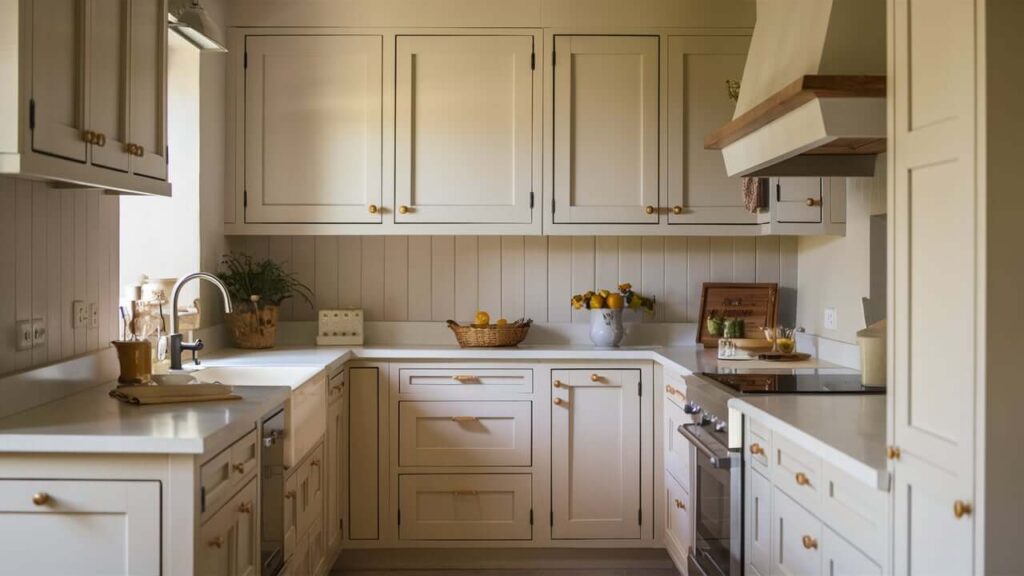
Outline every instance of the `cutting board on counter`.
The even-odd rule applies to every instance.
[[[776,326],[778,299],[778,283],[703,283],[700,313],[698,323],[697,342],[707,347],[717,347],[719,338],[708,333],[707,320],[712,314],[728,318],[739,318],[744,320],[744,338],[753,339],[765,339],[761,326]]]

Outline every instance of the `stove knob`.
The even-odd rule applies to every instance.
[[[717,418],[706,413],[703,413],[701,416],[700,425],[703,426],[716,422]]]
[[[715,423],[715,427],[714,427],[716,432],[726,432],[727,428],[727,422],[723,420],[719,420],[719,421]]]
[[[701,407],[694,402],[690,401],[684,405],[683,409],[684,413],[689,414],[697,414],[701,412]]]

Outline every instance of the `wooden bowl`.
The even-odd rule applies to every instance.
[[[738,349],[756,351],[770,350],[772,347],[772,342],[768,340],[760,338],[734,338],[730,340],[735,344]]]

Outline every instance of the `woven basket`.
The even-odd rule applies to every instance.
[[[522,342],[527,335],[532,320],[518,321],[512,324],[501,326],[492,324],[485,327],[466,326],[460,325],[453,320],[448,320],[447,325],[453,332],[460,346],[464,348],[487,347],[504,347],[515,346]]]
[[[247,349],[265,349],[275,347],[279,310],[277,306],[272,305],[260,306],[256,312],[245,305],[246,310],[239,310],[225,315],[235,347]]]

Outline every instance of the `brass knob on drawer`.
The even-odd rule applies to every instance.
[[[42,506],[48,504],[50,501],[50,495],[45,492],[38,492],[33,495],[32,500],[33,504],[37,506]]]
[[[368,212],[371,214],[376,214],[380,211],[379,210],[378,206],[374,204],[370,204],[368,207]]]
[[[407,214],[410,210],[409,206],[404,205],[400,205],[398,210],[400,214]]]
[[[960,519],[971,514],[973,510],[972,505],[968,503],[961,500],[956,500],[953,507],[954,511],[954,514],[957,519]]]
[[[562,405],[566,404],[566,401],[560,398],[554,398],[553,403],[558,406],[562,406]]]
[[[321,463],[320,459],[316,458],[310,461],[310,465],[316,467],[320,467]]]
[[[649,215],[654,214],[655,210],[654,206],[649,205],[644,208],[645,213]]]
[[[808,477],[802,472],[798,472],[795,476],[795,480],[797,484],[802,486],[806,486],[810,484]]]
[[[764,449],[757,443],[752,443],[749,447],[751,454],[758,455],[764,455]]]
[[[598,382],[602,379],[601,378],[598,374],[594,373],[596,374],[591,374],[590,379],[593,382]]]
[[[674,501],[676,508],[680,509],[685,510],[686,508],[685,504],[679,499],[674,499]]]
[[[895,446],[889,446],[887,449],[887,455],[888,459],[893,460],[899,460],[901,456],[901,451],[899,447]]]
[[[455,375],[450,378],[455,381],[461,383],[471,382],[478,380],[478,377],[471,375]]]
[[[136,145],[136,155],[142,158],[145,154],[145,148],[141,145]]]
[[[252,504],[249,502],[244,502],[239,505],[238,511],[244,514],[248,514],[252,512]]]
[[[672,213],[675,215],[679,215],[683,213],[683,207],[678,205],[672,207]]]
[[[818,548],[818,541],[814,538],[808,535],[804,535],[802,538],[802,543],[805,548],[809,550]]]
[[[95,140],[94,144],[100,147],[104,147],[106,143],[106,139],[105,134],[101,133],[97,133],[95,136]]]
[[[285,492],[284,497],[286,499],[292,499],[296,497],[296,491],[292,490]]]
[[[244,473],[245,471],[245,464],[243,463],[236,463],[232,465],[232,466],[235,471],[239,473]]]
[[[208,546],[220,549],[224,544],[224,539],[221,537],[216,537],[208,542]]]
[[[557,388],[561,388],[565,386],[564,383],[557,379],[553,381],[553,387]]]
[[[96,133],[90,130],[84,130],[81,135],[83,141],[90,144],[95,144],[97,135]]]
[[[812,207],[817,206],[821,204],[821,200],[820,199],[812,198],[807,198],[806,203],[807,206]]]

